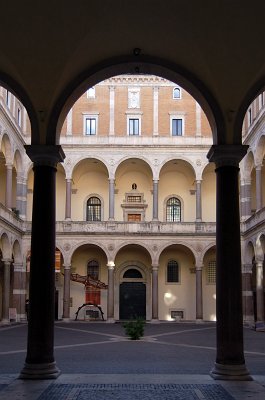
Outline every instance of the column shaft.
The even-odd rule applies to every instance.
[[[66,196],[65,213],[65,219],[71,219],[71,205],[72,187],[72,179],[66,179]]]
[[[4,259],[4,278],[3,297],[3,312],[2,323],[9,324],[10,320],[9,319],[10,296],[10,268],[11,262],[9,261],[5,261]]]
[[[111,321],[112,320],[114,320],[114,265],[110,264],[108,264],[108,286],[107,303],[108,301],[107,308],[107,319]]]
[[[260,165],[259,167],[256,167],[256,211],[262,208],[262,173]]]
[[[153,220],[158,220],[158,180],[153,180]]]
[[[264,297],[263,278],[263,262],[259,261],[256,264],[256,294],[257,314],[257,322],[264,322]]]
[[[201,180],[196,180],[196,220],[197,222],[201,222],[202,218],[202,211],[201,194]]]
[[[248,380],[252,379],[246,369],[243,348],[243,324],[242,301],[241,254],[240,231],[239,200],[239,186],[238,182],[239,166],[239,162],[246,153],[248,147],[239,145],[213,145],[208,155],[211,161],[216,161],[217,198],[216,211],[216,309],[217,321],[216,325],[217,339],[217,351],[215,367],[211,372],[211,376],[216,379],[233,380]]]
[[[63,160],[64,156],[63,152],[60,146],[36,145],[26,146],[27,153],[34,163],[34,184],[32,218],[31,247],[30,278],[29,287],[29,310],[28,333],[27,353],[25,365],[19,377],[23,379],[55,379],[60,373],[54,360],[54,329],[55,307],[55,251],[56,179],[56,166],[58,162]]]
[[[113,179],[109,179],[109,220],[114,220],[114,209],[115,185],[115,180]]]
[[[152,269],[152,320],[158,320],[158,266],[153,266]]]
[[[71,266],[66,266],[65,264],[64,269],[64,284],[63,303],[63,319],[68,320],[70,319],[70,276],[71,272],[70,270]]]
[[[203,320],[203,302],[202,283],[202,267],[200,266],[198,267],[196,267],[196,320]]]

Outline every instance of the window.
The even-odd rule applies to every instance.
[[[215,260],[208,262],[207,273],[207,283],[210,284],[215,284],[216,282],[216,262]]]
[[[132,268],[129,269],[124,273],[123,278],[130,278],[137,279],[142,278],[142,275],[139,270]]]
[[[139,135],[139,119],[137,118],[129,118],[129,135]]]
[[[181,92],[180,88],[177,87],[173,89],[173,99],[180,99],[181,97]]]
[[[21,126],[21,111],[19,107],[17,110],[17,117],[18,125]]]
[[[101,221],[101,202],[99,198],[97,197],[90,197],[87,202],[87,221]]]
[[[87,267],[87,275],[88,275],[94,279],[98,280],[99,278],[99,264],[96,260],[92,260],[88,262]]]
[[[95,87],[92,87],[88,89],[87,92],[87,98],[95,98]]]
[[[168,199],[166,205],[166,221],[169,222],[180,222],[181,220],[181,205],[180,200],[175,197],[172,197]]]
[[[172,121],[172,136],[182,136],[183,131],[182,126],[182,119],[173,118]]]
[[[6,103],[9,108],[10,108],[11,104],[11,94],[7,89],[6,96]]]
[[[85,299],[86,297],[86,303],[99,305],[100,303],[100,289],[95,288],[91,287],[86,287],[86,294]],[[98,280],[99,278],[99,264],[96,260],[92,260],[88,262],[87,267],[87,275],[88,275],[93,279]],[[92,316],[95,317],[95,315]]]
[[[85,134],[88,135],[95,135],[96,133],[96,118],[86,118],[86,125]]]
[[[251,107],[248,111],[248,125],[250,126],[252,123],[252,111]]]
[[[178,283],[179,281],[179,267],[177,261],[173,260],[170,260],[167,265],[167,282],[170,283]]]

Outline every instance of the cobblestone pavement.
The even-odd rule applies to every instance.
[[[79,400],[88,399],[98,400],[105,399],[109,400],[146,399],[206,400],[253,399],[265,399],[265,333],[252,331],[248,328],[244,329],[246,365],[256,380],[252,382],[235,382],[215,381],[210,378],[209,373],[215,362],[215,323],[170,323],[146,324],[144,337],[139,341],[131,341],[125,336],[122,324],[115,324],[84,322],[61,322],[55,323],[55,357],[62,374],[56,381],[23,381],[16,379],[24,363],[26,352],[27,325],[0,326],[0,399],[50,400],[57,399]]]

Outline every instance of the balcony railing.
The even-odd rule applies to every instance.
[[[203,222],[199,223],[189,222],[172,223],[164,222],[118,222],[114,221],[96,222],[90,222],[62,221],[56,223],[56,230],[58,234],[63,233],[77,233],[100,234],[123,234],[121,235],[146,234],[158,235],[165,234],[181,234],[185,235],[200,234],[215,234],[216,230],[216,224],[209,222],[205,223]]]
[[[25,229],[25,222],[20,219],[14,212],[7,208],[2,204],[0,202],[0,219],[2,223],[6,224],[13,229],[17,229],[19,231],[23,232]]]
[[[251,230],[260,230],[262,226],[263,228],[265,225],[265,207],[256,212],[250,217],[245,221],[241,223],[241,229],[242,233],[245,233]]]

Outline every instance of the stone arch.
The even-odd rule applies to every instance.
[[[14,263],[22,263],[23,259],[21,245],[18,240],[15,240],[13,244],[13,249],[12,254],[13,252]]]
[[[113,175],[116,176],[117,171],[122,165],[124,163],[127,161],[132,160],[139,160],[144,162],[151,171],[154,179],[155,174],[153,166],[151,164],[150,159],[149,161],[146,157],[139,155],[136,156],[138,157],[134,157],[130,155],[128,155],[119,160],[113,172]]]
[[[132,73],[151,74],[163,77],[178,84],[190,93],[197,101],[201,106],[207,117],[212,130],[214,143],[225,143],[225,137],[221,137],[224,131],[224,117],[216,100],[208,88],[194,75],[189,71],[173,63],[150,56],[138,55],[117,57],[98,64],[84,71],[74,78],[64,89],[59,96],[51,114],[48,125],[49,136],[47,138],[48,144],[59,143],[59,135],[64,121],[69,111],[78,98],[84,93],[87,87],[91,87],[103,80],[116,75],[127,73],[132,74]],[[218,126],[218,134],[217,131],[217,124]]]
[[[11,260],[12,252],[11,244],[11,240],[10,239],[6,233],[2,233],[1,237],[0,238],[1,247],[3,258],[4,259]]]
[[[117,246],[113,252],[113,259],[115,260],[116,257],[119,251],[123,249],[125,247],[129,245],[136,245],[142,248],[147,251],[152,261],[152,254],[149,247],[141,240],[138,239],[133,241],[131,240],[124,241]]]
[[[265,155],[265,135],[263,134],[259,139],[257,145],[256,143],[255,152],[255,157],[256,165],[261,165],[263,161],[263,159]]]
[[[20,152],[21,151],[17,149],[15,152],[14,157],[14,166],[16,170],[17,175],[21,175],[23,171],[22,157]]]

